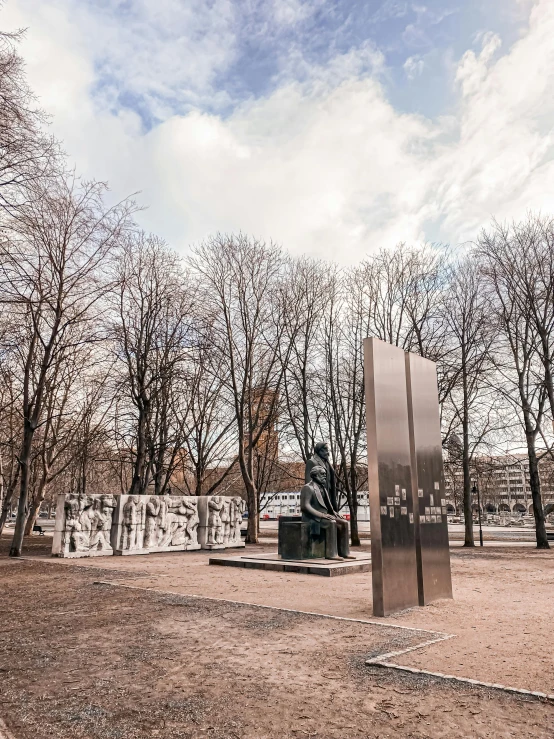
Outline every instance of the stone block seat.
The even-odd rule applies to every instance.
[[[324,559],[326,555],[325,533],[322,529],[318,534],[314,533],[311,522],[303,521],[301,516],[280,516],[278,520],[278,553],[281,558],[287,560]]]

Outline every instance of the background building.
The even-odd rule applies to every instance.
[[[526,454],[513,454],[496,456],[481,456],[475,458],[471,468],[472,484],[479,487],[482,511],[492,513],[509,513],[532,514],[532,501],[529,478],[529,464]],[[463,475],[461,466],[445,464],[445,487],[449,512],[462,513]],[[539,472],[543,505],[554,501],[554,464],[550,457],[544,457],[539,464]],[[477,501],[475,500],[473,509],[477,510]]]

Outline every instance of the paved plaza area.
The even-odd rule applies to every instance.
[[[163,737],[263,739],[267,737],[432,737],[553,737],[554,705],[549,701],[366,665],[366,660],[393,651],[394,663],[554,694],[554,663],[551,639],[554,554],[523,547],[452,550],[454,601],[440,601],[424,609],[413,609],[385,619],[372,619],[370,572],[335,578],[208,566],[209,552],[52,561],[47,555],[51,539],[32,537],[23,560],[7,559],[8,538],[0,541],[0,579],[2,586],[0,646],[0,717],[16,739],[51,737],[114,738]],[[246,551],[271,552],[273,543]]]

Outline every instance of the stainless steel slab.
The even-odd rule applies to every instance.
[[[417,572],[411,472],[411,465],[405,354],[403,350],[374,338],[364,339],[364,361],[368,454],[368,479],[370,506],[373,600],[373,611],[375,616],[385,616],[393,612],[418,605]]]
[[[420,605],[426,605],[437,598],[452,598],[452,588],[444,480],[436,367],[435,363],[414,354],[405,354],[411,457],[412,483],[411,488],[415,520],[416,546],[419,600]]]

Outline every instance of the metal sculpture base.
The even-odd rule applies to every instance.
[[[314,559],[300,560],[284,560],[274,553],[270,554],[261,554],[257,556],[224,556],[210,557],[209,565],[228,566],[249,569],[255,569],[332,577],[371,571],[371,556],[367,554],[356,555],[355,559],[343,560]]]

